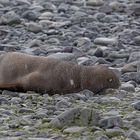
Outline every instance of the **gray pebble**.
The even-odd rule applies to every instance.
[[[115,116],[106,118],[100,120],[99,125],[100,127],[105,129],[110,128],[117,127],[121,127],[119,128],[123,127],[123,123],[122,119],[118,116],[113,117]]]
[[[106,46],[112,44],[110,45],[117,44],[117,39],[115,38],[109,38],[99,37],[101,38],[96,38],[94,41],[95,44],[100,45],[105,45]]]
[[[132,105],[136,110],[140,110],[140,101],[139,101],[132,103]]]

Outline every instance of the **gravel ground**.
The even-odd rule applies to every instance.
[[[140,140],[140,55],[140,0],[0,0],[0,54],[13,51],[26,53],[36,55],[52,57],[66,61],[71,61],[83,65],[90,65],[103,64],[115,70],[120,78],[122,85],[118,90],[109,89],[97,95],[85,89],[79,93],[64,95],[57,95],[50,96],[47,94],[42,95],[31,91],[24,93],[13,92],[5,90],[0,90],[0,140]]]

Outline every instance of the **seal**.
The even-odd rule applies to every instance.
[[[9,89],[19,91],[34,91],[39,93],[60,94],[64,94],[78,92],[82,90],[87,89],[92,91],[95,93],[97,93],[105,89],[110,88],[117,88],[121,85],[119,79],[115,73],[110,69],[104,66],[82,66],[69,62],[59,60],[42,56],[37,56],[26,54],[15,52],[10,52],[12,53],[8,53],[1,55],[0,56],[0,88],[3,89]]]

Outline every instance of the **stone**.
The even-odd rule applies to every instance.
[[[137,16],[140,16],[140,5],[139,4],[133,8],[133,14]]]
[[[99,12],[107,14],[109,14],[113,11],[111,7],[107,4],[104,5],[99,8]]]
[[[27,30],[35,33],[38,33],[42,31],[42,26],[41,25],[34,22],[29,22],[31,23],[27,23],[25,24],[27,28]]]
[[[6,90],[3,90],[2,93],[2,95],[7,95],[13,97],[18,97],[19,95],[19,93]]]
[[[139,62],[135,61],[134,62],[127,64],[124,65],[122,69],[121,68],[122,73],[133,72],[137,72],[137,67],[138,63]]]
[[[28,10],[26,11],[22,14],[22,17],[30,21],[36,21],[38,18],[37,12],[36,14],[34,11]]]
[[[106,129],[106,135],[110,138],[115,137],[122,136],[126,133],[121,129],[117,128],[112,128],[114,129]]]
[[[91,113],[92,113],[90,109],[86,108],[83,108],[81,111],[80,119],[84,126],[88,126],[91,122],[90,121],[91,117]],[[94,115],[94,117],[95,117],[95,116]]]
[[[97,57],[103,57],[103,53],[104,55],[103,50],[103,49],[99,47],[97,49],[96,47],[94,54],[93,55]]]
[[[140,72],[128,72],[130,73],[126,73],[122,75],[122,81],[127,82],[132,80],[133,81],[134,81],[139,84],[140,82]]]
[[[53,18],[54,16],[55,15],[51,12],[45,12],[43,13],[39,16],[40,21],[41,20],[49,20]]]
[[[11,0],[0,0],[0,4],[1,4],[5,6],[9,5],[10,1]]]
[[[30,6],[32,4],[28,1],[30,0],[16,0],[17,5],[26,5]]]
[[[110,2],[109,5],[112,9],[114,11],[120,12],[124,12],[124,11],[126,7],[126,5],[122,3],[117,1],[112,1],[114,2]]]
[[[56,128],[63,128],[64,126],[72,124],[72,123],[76,117],[77,118],[80,114],[80,108],[75,108],[71,109],[67,111],[66,111],[55,118],[50,122],[50,125]]]
[[[128,82],[127,83],[121,84],[121,85],[120,89],[123,90],[130,92],[135,92],[135,88],[134,85]]]
[[[99,120],[100,116],[98,111],[93,109],[92,111],[92,109],[84,108],[75,108],[68,110],[62,113],[53,119],[50,123],[50,125],[56,128],[62,128],[66,126],[78,125],[82,126],[86,126],[90,125],[94,126],[98,125]]]
[[[90,59],[87,57],[79,57],[77,60],[78,64],[80,65],[84,65],[89,66],[95,64],[98,60],[98,58],[94,56],[93,55],[92,59]]]
[[[99,125],[101,128],[105,129],[117,127],[121,127],[119,128],[123,127],[123,123],[122,119],[118,116],[111,116],[113,117],[108,117],[100,120]]]
[[[135,38],[134,36],[134,41],[136,45],[140,45],[140,36],[136,36]]]
[[[9,104],[10,103],[8,99],[5,98],[7,97],[3,98],[5,97],[0,97],[0,105],[5,104]]]
[[[132,125],[137,128],[140,129],[140,119],[138,119],[140,118],[136,119],[132,121]]]
[[[100,6],[104,4],[104,1],[102,0],[87,0],[86,3],[87,6]]]
[[[75,61],[76,58],[74,54],[72,53],[54,53],[56,54],[52,54],[47,56],[48,58],[52,58],[59,59],[65,61]]]
[[[10,102],[13,104],[20,104],[22,101],[22,99],[18,97],[13,97]]]
[[[32,40],[25,46],[31,48],[36,47],[40,47],[41,45],[41,40],[36,39]]]
[[[91,45],[91,40],[89,38],[85,37],[80,37],[82,38],[78,38],[74,43],[74,44],[76,47],[80,47],[81,49],[81,50],[85,51],[85,52],[89,50]]]
[[[23,113],[21,114],[28,113],[34,113],[34,111],[32,109],[28,108],[21,108],[19,111],[19,113]]]
[[[136,110],[140,111],[140,101],[135,101],[137,102],[132,103],[132,105]]]
[[[133,62],[139,60],[140,60],[140,53],[138,52],[132,52],[129,57],[128,62],[128,63]]]
[[[116,97],[112,97],[106,96],[107,97],[103,97],[96,101],[96,102],[101,104],[114,103],[119,103],[121,100],[120,99]],[[109,89],[104,92],[107,94],[108,94],[112,92],[115,92],[113,91],[112,91]]]
[[[72,134],[74,134],[79,133],[77,134],[83,133],[86,129],[86,127],[72,126],[74,127],[69,127],[63,130],[63,133]]]
[[[130,130],[127,135],[128,138],[131,138],[135,140],[139,140],[140,138],[140,132],[134,130]]]
[[[72,103],[70,103],[66,100],[64,99],[56,103],[56,107],[58,111],[60,109],[63,108],[69,108],[71,104]]]
[[[86,97],[90,99],[92,97],[95,95],[92,91],[86,89],[80,92],[80,94],[82,94],[86,96]]]
[[[9,24],[7,25],[20,24],[21,23],[21,19],[20,18],[14,11],[9,11],[11,12],[8,12],[2,16],[1,16],[0,20],[0,24]]]
[[[110,45],[117,44],[117,39],[115,38],[111,38],[99,37],[100,38],[96,38],[94,41],[95,44],[100,45],[106,45],[104,46]]]

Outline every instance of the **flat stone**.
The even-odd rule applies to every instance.
[[[95,44],[100,45],[106,45],[104,46],[109,45],[117,44],[117,39],[115,38],[111,38],[99,37],[100,38],[96,38],[94,41]]]
[[[121,118],[119,116],[113,117],[115,116],[106,118],[100,120],[99,124],[101,128],[108,129],[106,128],[120,127],[120,129],[123,125],[123,122]]]
[[[134,85],[133,85],[128,82],[127,83],[121,84],[121,85],[120,89],[130,92],[135,92],[135,88]]]
[[[31,23],[27,23],[25,24],[27,28],[27,30],[35,33],[38,33],[42,31],[42,26],[41,25],[34,22],[29,22]]]
[[[110,138],[119,136],[123,136],[124,135],[124,131],[122,129],[114,128],[112,129],[106,129],[106,135]]]
[[[82,127],[75,126],[71,127],[70,127],[63,130],[64,133],[71,133],[69,134],[73,133],[71,134],[75,133],[73,134],[78,133],[79,134],[85,131],[86,129],[86,127]]]
[[[104,1],[102,0],[87,0],[86,3],[87,6],[100,6],[104,4]]]
[[[69,110],[68,110],[59,115],[53,119],[50,123],[50,125],[56,128],[63,128],[65,126],[77,125],[81,125],[85,126],[90,125],[94,126],[98,125],[99,120],[100,116],[97,110],[85,108],[86,109],[82,108],[74,108]]]
[[[126,64],[124,65],[122,69],[121,68],[122,73],[133,72],[137,72],[137,66],[138,62],[136,61],[133,62],[128,64]]]
[[[53,58],[66,61],[71,61],[76,59],[75,55],[71,53],[57,53],[53,54],[46,56],[49,58]]]
[[[34,111],[32,109],[28,108],[21,108],[19,111],[19,113],[34,113]]]

